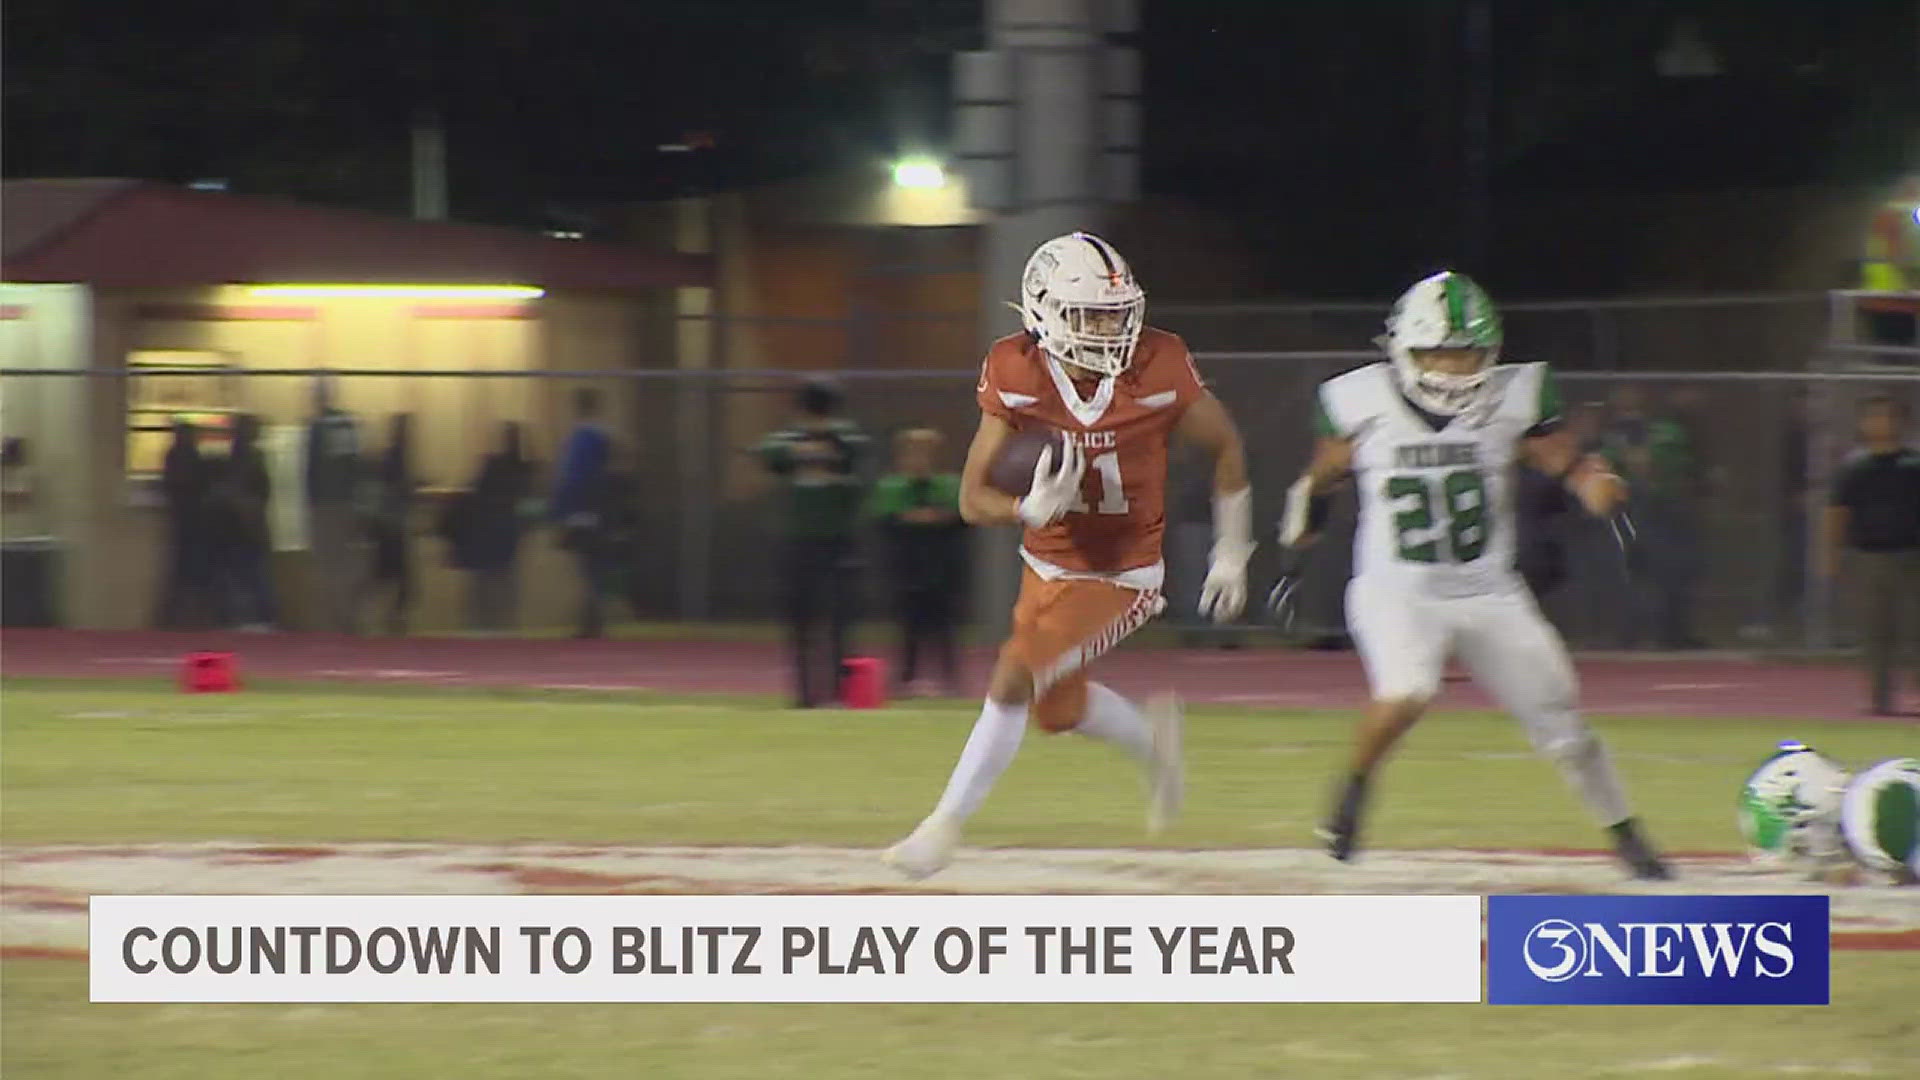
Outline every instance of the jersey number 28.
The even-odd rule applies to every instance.
[[[1400,475],[1387,478],[1383,494],[1395,511],[1394,518],[1399,558],[1418,563],[1467,563],[1478,559],[1486,547],[1490,522],[1487,515],[1485,478],[1479,469],[1462,469],[1440,475],[1437,485],[1422,475]],[[1436,502],[1445,515],[1444,527],[1436,529]]]

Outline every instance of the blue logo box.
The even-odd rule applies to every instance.
[[[1827,1005],[1830,1001],[1830,944],[1829,899],[1825,896],[1490,896],[1487,901],[1487,998],[1490,1004],[1637,1005]]]

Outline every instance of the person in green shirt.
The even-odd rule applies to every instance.
[[[1634,646],[1647,634],[1658,648],[1674,649],[1702,648],[1693,626],[1693,597],[1702,567],[1697,516],[1706,493],[1701,482],[1702,468],[1691,431],[1677,415],[1659,416],[1649,411],[1643,390],[1627,384],[1615,390],[1612,416],[1599,450],[1629,485],[1632,515],[1639,536],[1634,552],[1635,570],[1643,575],[1644,589],[1623,628],[1622,645]]]
[[[790,636],[796,670],[796,707],[810,708],[837,700],[848,632],[854,619],[859,563],[855,540],[864,493],[861,472],[869,440],[852,421],[841,417],[841,393],[831,381],[808,379],[798,394],[796,420],[791,426],[767,435],[755,449],[765,467],[785,484],[787,552],[785,569]],[[824,655],[815,645],[823,621],[827,634]]]
[[[894,471],[879,480],[868,503],[868,514],[883,534],[889,580],[900,632],[901,659],[897,675],[898,685],[909,694],[925,694],[925,687],[918,678],[923,650],[937,654],[947,694],[958,694],[958,660],[955,633],[957,601],[964,584],[966,527],[959,514],[959,475],[934,471],[942,439],[937,431],[921,428],[901,431],[894,439]]]

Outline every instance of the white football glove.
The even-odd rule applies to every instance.
[[[1056,523],[1066,514],[1079,497],[1085,466],[1085,458],[1079,447],[1068,438],[1056,468],[1054,447],[1050,446],[1042,451],[1036,466],[1029,492],[1017,502],[1017,512],[1021,521],[1031,528],[1040,529]]]
[[[1244,607],[1247,589],[1247,564],[1255,547],[1251,539],[1251,489],[1246,488],[1237,492],[1216,497],[1214,501],[1215,542],[1212,549],[1210,567],[1201,591],[1198,613],[1218,623],[1228,622],[1238,617]]]

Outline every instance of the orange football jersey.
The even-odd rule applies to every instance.
[[[1025,332],[998,340],[985,358],[977,393],[980,408],[1018,429],[1042,424],[1063,431],[1083,448],[1087,466],[1079,504],[1056,524],[1042,530],[1026,529],[1022,543],[1032,555],[1067,570],[1110,573],[1152,565],[1161,559],[1170,439],[1180,416],[1205,392],[1184,342],[1176,335],[1150,327],[1143,330],[1128,370],[1111,380],[1073,382],[1073,368],[1051,358]]]

